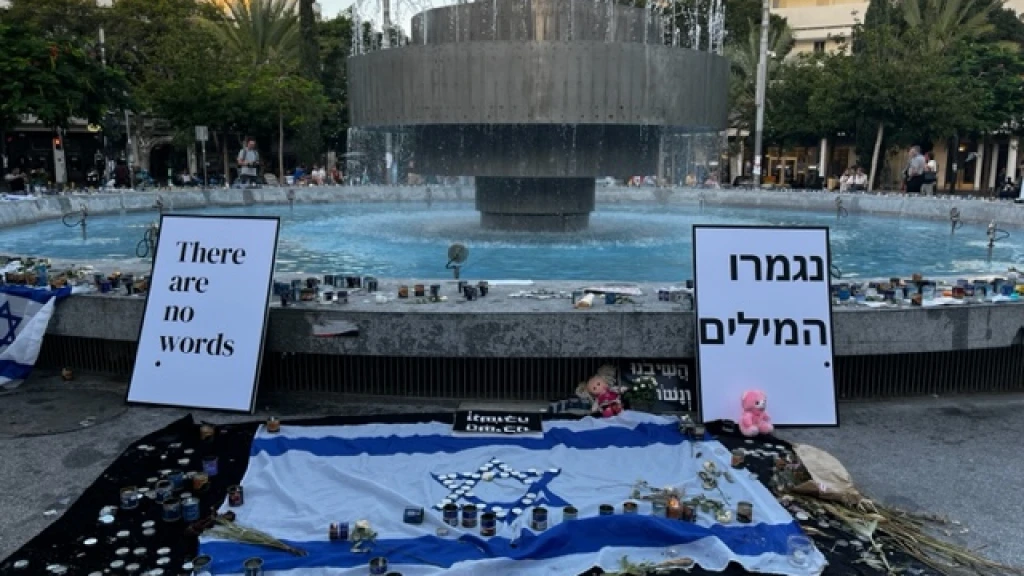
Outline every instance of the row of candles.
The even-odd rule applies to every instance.
[[[839,283],[832,286],[833,296],[841,303],[846,303],[852,300],[859,302],[883,300],[897,302],[909,299],[913,305],[920,305],[925,301],[930,301],[939,296],[963,300],[983,301],[990,297],[999,296],[1015,299],[1024,293],[1024,284],[1018,284],[1015,278],[996,278],[992,280],[977,280],[959,279],[952,285],[922,279],[920,274],[915,274],[909,282],[898,278],[891,278],[889,282],[870,282],[866,284],[854,283]]]
[[[289,282],[274,282],[274,295],[280,299],[282,305],[286,306],[291,302],[347,303],[350,291],[364,290],[368,293],[375,293],[379,291],[379,283],[376,278],[369,276],[365,277],[332,275],[325,275],[322,279],[318,277],[309,277],[305,279],[294,279]],[[397,286],[397,297],[401,299],[416,298],[428,299],[432,302],[439,302],[447,299],[441,293],[443,287],[439,284],[426,285],[422,284],[409,285],[404,284]],[[481,281],[473,285],[466,281],[458,281],[457,291],[467,300],[474,300],[488,295],[490,286],[488,282]]]

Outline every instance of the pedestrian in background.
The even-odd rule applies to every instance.
[[[932,152],[928,152],[925,156],[926,161],[923,176],[923,181],[921,191],[923,195],[931,196],[934,195],[937,182],[937,163],[932,156]]]
[[[915,145],[911,147],[908,153],[908,164],[904,171],[905,183],[905,189],[907,193],[919,194],[924,181],[924,176],[926,164],[925,157],[921,154],[920,147]]]

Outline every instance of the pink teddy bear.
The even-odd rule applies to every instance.
[[[751,390],[743,393],[741,403],[742,401],[743,414],[740,421],[740,430],[746,436],[751,437],[760,434],[769,434],[774,430],[770,417],[767,413],[767,398],[764,392],[757,390]]]

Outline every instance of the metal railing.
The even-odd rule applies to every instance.
[[[557,400],[571,396],[577,384],[594,373],[601,364],[618,361],[611,358],[440,358],[285,354],[266,351],[261,373],[261,392],[306,392],[356,395],[477,399],[484,400]],[[1024,391],[1024,345],[1018,344],[1004,348],[888,355],[840,357],[836,358],[836,375],[839,397],[846,400],[974,393]],[[136,344],[130,342],[47,335],[38,362],[40,369],[57,369],[65,367],[123,378],[131,375]]]

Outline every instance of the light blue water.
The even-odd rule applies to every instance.
[[[478,227],[479,216],[471,204],[435,204],[431,209],[422,204],[352,204],[269,206],[201,210],[201,214],[278,215],[282,221],[278,261],[278,273],[331,273],[364,274],[387,278],[444,278],[452,275],[445,270],[447,247],[454,242],[465,243],[471,252],[463,273],[467,278],[552,280],[557,279],[672,282],[692,278],[691,225],[698,223],[716,224],[830,225],[833,259],[845,277],[886,277],[920,272],[930,277],[1005,272],[1008,267],[1024,264],[1024,230],[1010,229],[1011,237],[998,243],[989,258],[984,225],[966,225],[951,236],[948,222],[859,215],[837,220],[832,213],[726,208],[652,205],[602,206],[592,215],[590,230],[567,235],[484,231]],[[158,218],[155,212],[88,217],[88,240],[82,241],[79,229],[67,229],[59,220],[0,231],[0,253],[87,260],[110,259],[137,261],[135,249],[147,226]]]

